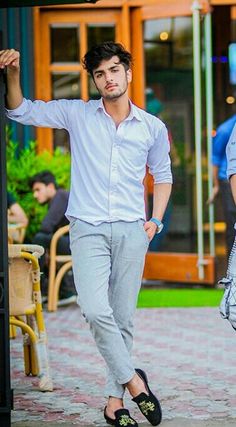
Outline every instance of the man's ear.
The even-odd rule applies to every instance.
[[[132,71],[133,70],[129,69],[127,71],[127,78],[129,84],[132,80]]]
[[[47,184],[47,187],[51,189],[54,189],[55,188],[55,184],[51,182]]]
[[[52,193],[53,195],[56,190],[55,184],[53,183],[49,183],[47,186],[47,190],[49,197]]]

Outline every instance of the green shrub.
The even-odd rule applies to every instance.
[[[35,174],[44,170],[49,170],[55,175],[58,185],[63,188],[69,189],[70,175],[70,153],[63,153],[58,147],[52,154],[47,151],[41,153],[37,153],[37,145],[35,141],[29,142],[28,147],[23,149],[19,149],[19,144],[13,141],[8,136],[7,145],[7,163],[8,191],[12,192],[26,213],[29,219],[29,225],[27,229],[26,239],[30,241],[39,228],[42,220],[47,211],[47,206],[40,205],[33,197],[31,189],[29,185],[29,178]]]

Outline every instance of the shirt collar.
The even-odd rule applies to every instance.
[[[142,121],[141,114],[140,116],[139,109],[130,101],[132,100],[129,100],[130,108],[130,112],[129,116],[124,120],[130,121],[134,118],[138,120],[138,121]],[[104,106],[102,98],[100,98],[97,102],[97,104],[95,108],[95,113],[99,110],[103,110],[103,111],[106,115],[110,117],[107,113]]]

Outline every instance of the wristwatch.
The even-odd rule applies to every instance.
[[[164,224],[158,219],[153,217],[148,221],[150,221],[156,224],[157,225],[157,229],[156,234],[159,234],[162,230],[164,226]]]

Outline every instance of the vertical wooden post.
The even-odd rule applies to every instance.
[[[145,80],[144,57],[143,34],[141,8],[136,8],[132,11],[131,20],[131,50],[133,55],[134,61],[133,70],[132,93],[132,101],[140,107],[143,108],[145,107]]]

